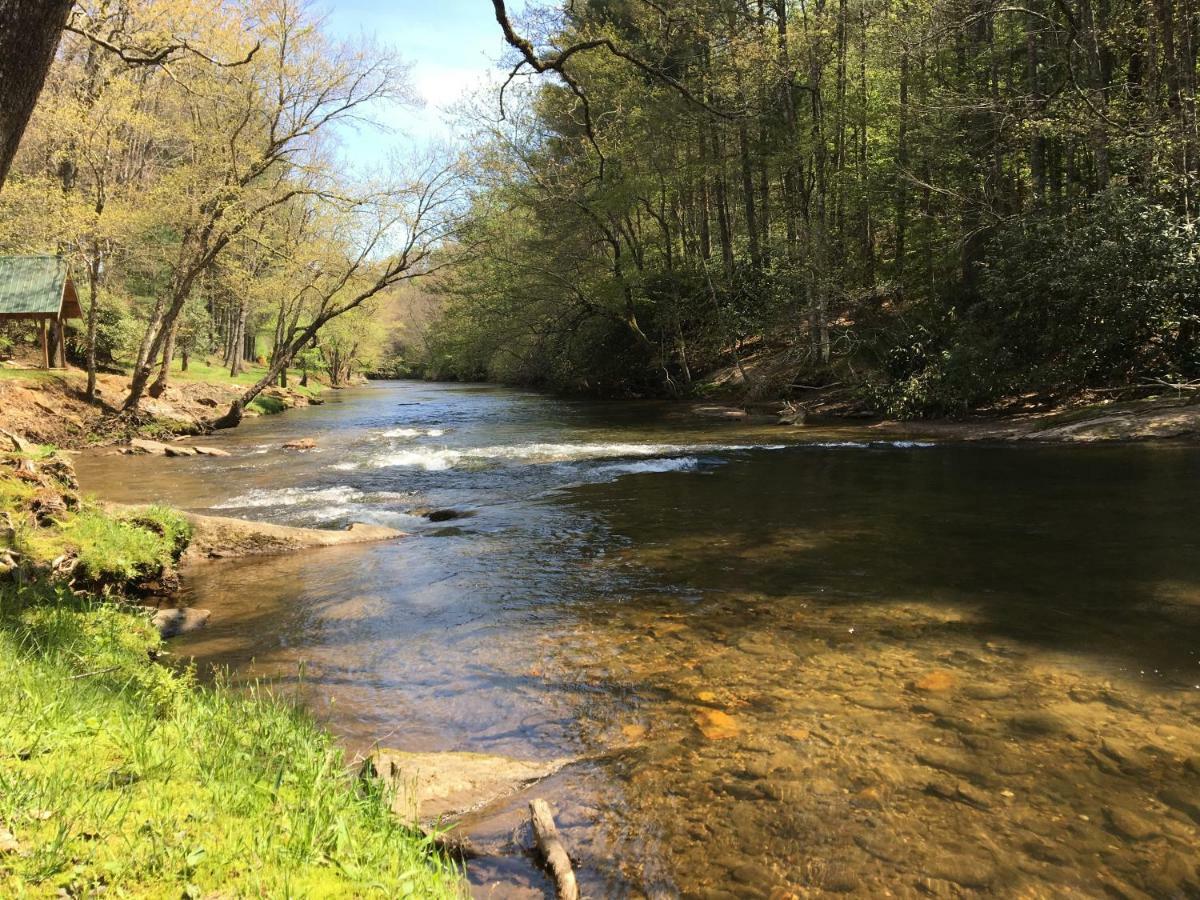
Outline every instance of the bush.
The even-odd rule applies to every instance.
[[[1123,191],[1109,191],[1071,215],[1030,217],[998,232],[988,246],[981,272],[979,299],[941,316],[910,309],[908,320],[918,323],[890,339],[878,379],[870,386],[871,397],[891,415],[957,414],[1017,394],[1035,392],[1062,398],[1088,389],[1132,384],[1145,377],[1190,378],[1200,374],[1200,274],[1194,227],[1176,214]]]

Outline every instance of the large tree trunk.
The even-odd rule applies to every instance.
[[[73,5],[73,0],[0,0],[0,189],[4,183],[56,52],[67,17]]]
[[[163,348],[160,369],[157,378],[147,391],[152,398],[158,398],[164,393],[168,385],[170,369],[173,359],[178,329],[178,319],[175,319],[169,327]]]

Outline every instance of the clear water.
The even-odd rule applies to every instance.
[[[393,383],[342,392],[322,408],[256,421],[213,440],[234,455],[224,459],[80,458],[83,485],[113,501],[169,501],[194,509],[309,526],[371,521],[411,532],[400,542],[201,565],[186,573],[189,599],[213,611],[211,627],[181,642],[176,652],[293,690],[356,752],[377,744],[409,750],[473,750],[529,758],[577,757],[580,761],[535,790],[555,803],[587,896],[1019,895],[1195,896],[1200,796],[1200,450],[1192,446],[998,447],[879,441],[869,430],[760,427],[697,420],[663,405],[570,401],[490,387]],[[521,854],[524,794],[467,818],[462,827],[489,856],[471,864],[480,896],[541,896],[549,885]],[[454,507],[466,516],[436,525],[411,513],[418,507]],[[282,452],[285,439],[315,437],[317,451]]]

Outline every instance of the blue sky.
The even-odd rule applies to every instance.
[[[466,93],[486,82],[504,54],[505,46],[490,0],[317,0],[316,10],[326,12],[329,32],[346,39],[365,34],[399,51],[400,56],[412,65],[413,86],[426,103],[423,109],[377,106],[370,116],[387,124],[394,134],[382,134],[371,128],[344,133],[345,153],[352,165],[369,165],[383,161],[391,146],[451,139],[452,130],[445,121],[444,109]],[[525,6],[523,0],[508,3],[511,16]]]

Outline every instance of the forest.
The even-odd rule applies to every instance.
[[[447,316],[431,339],[428,364],[435,376],[484,377],[600,394],[682,396],[703,393],[714,370],[735,369],[744,395],[779,398],[796,386],[848,385],[870,408],[895,416],[958,415],[1024,397],[1040,402],[1188,382],[1200,375],[1198,274],[1193,230],[1197,204],[1196,15],[1189,1],[1032,0],[1026,5],[980,0],[589,0],[525,20],[525,48],[501,97],[476,112],[472,206],[460,238],[466,256],[449,278]],[[530,84],[519,75],[534,69],[551,74]]]
[[[346,45],[322,30],[318,8],[287,0],[202,5],[168,0],[126,0],[75,5],[0,201],[0,251],[66,253],[86,286],[87,325],[68,338],[78,363],[133,372],[126,410],[165,389],[174,359],[215,356],[235,375],[243,358],[267,360],[262,386],[285,380],[291,364],[328,369],[335,384],[357,365],[464,380],[488,379],[605,396],[705,397],[720,380],[746,398],[786,398],[805,388],[839,385],[867,409],[896,417],[955,416],[1021,401],[1047,405],[1085,396],[1131,396],[1163,385],[1190,387],[1200,373],[1200,304],[1193,227],[1197,204],[1196,17],[1188,2],[1032,1],[1026,6],[976,1],[603,0],[510,10],[499,0],[478,14],[495,16],[510,53],[494,82],[457,108],[462,146],[418,159],[397,159],[376,174],[346,173],[336,161],[345,125],[369,119],[374,104],[414,99],[401,58],[367,38]],[[372,311],[376,297],[426,275],[436,312],[403,339],[404,359],[378,360],[389,337]]]
[[[314,7],[291,0],[206,4],[160,0],[126,0],[75,6],[0,196],[0,253],[60,253],[71,263],[87,319],[67,336],[71,360],[88,371],[87,395],[94,395],[97,370],[132,375],[123,410],[134,414],[144,396],[160,397],[177,366],[186,372],[191,358],[205,358],[237,377],[248,360],[266,367],[219,423],[236,425],[246,405],[272,383],[286,386],[289,368],[322,370],[334,385],[378,360],[388,340],[374,301],[406,281],[435,272],[442,263],[433,256],[453,227],[460,183],[453,158],[434,154],[394,160],[385,172],[345,172],[336,155],[344,124],[366,122],[373,104],[414,101],[406,67],[395,52],[364,39],[349,43],[332,38]],[[0,351],[33,337],[17,323],[0,334]]]

